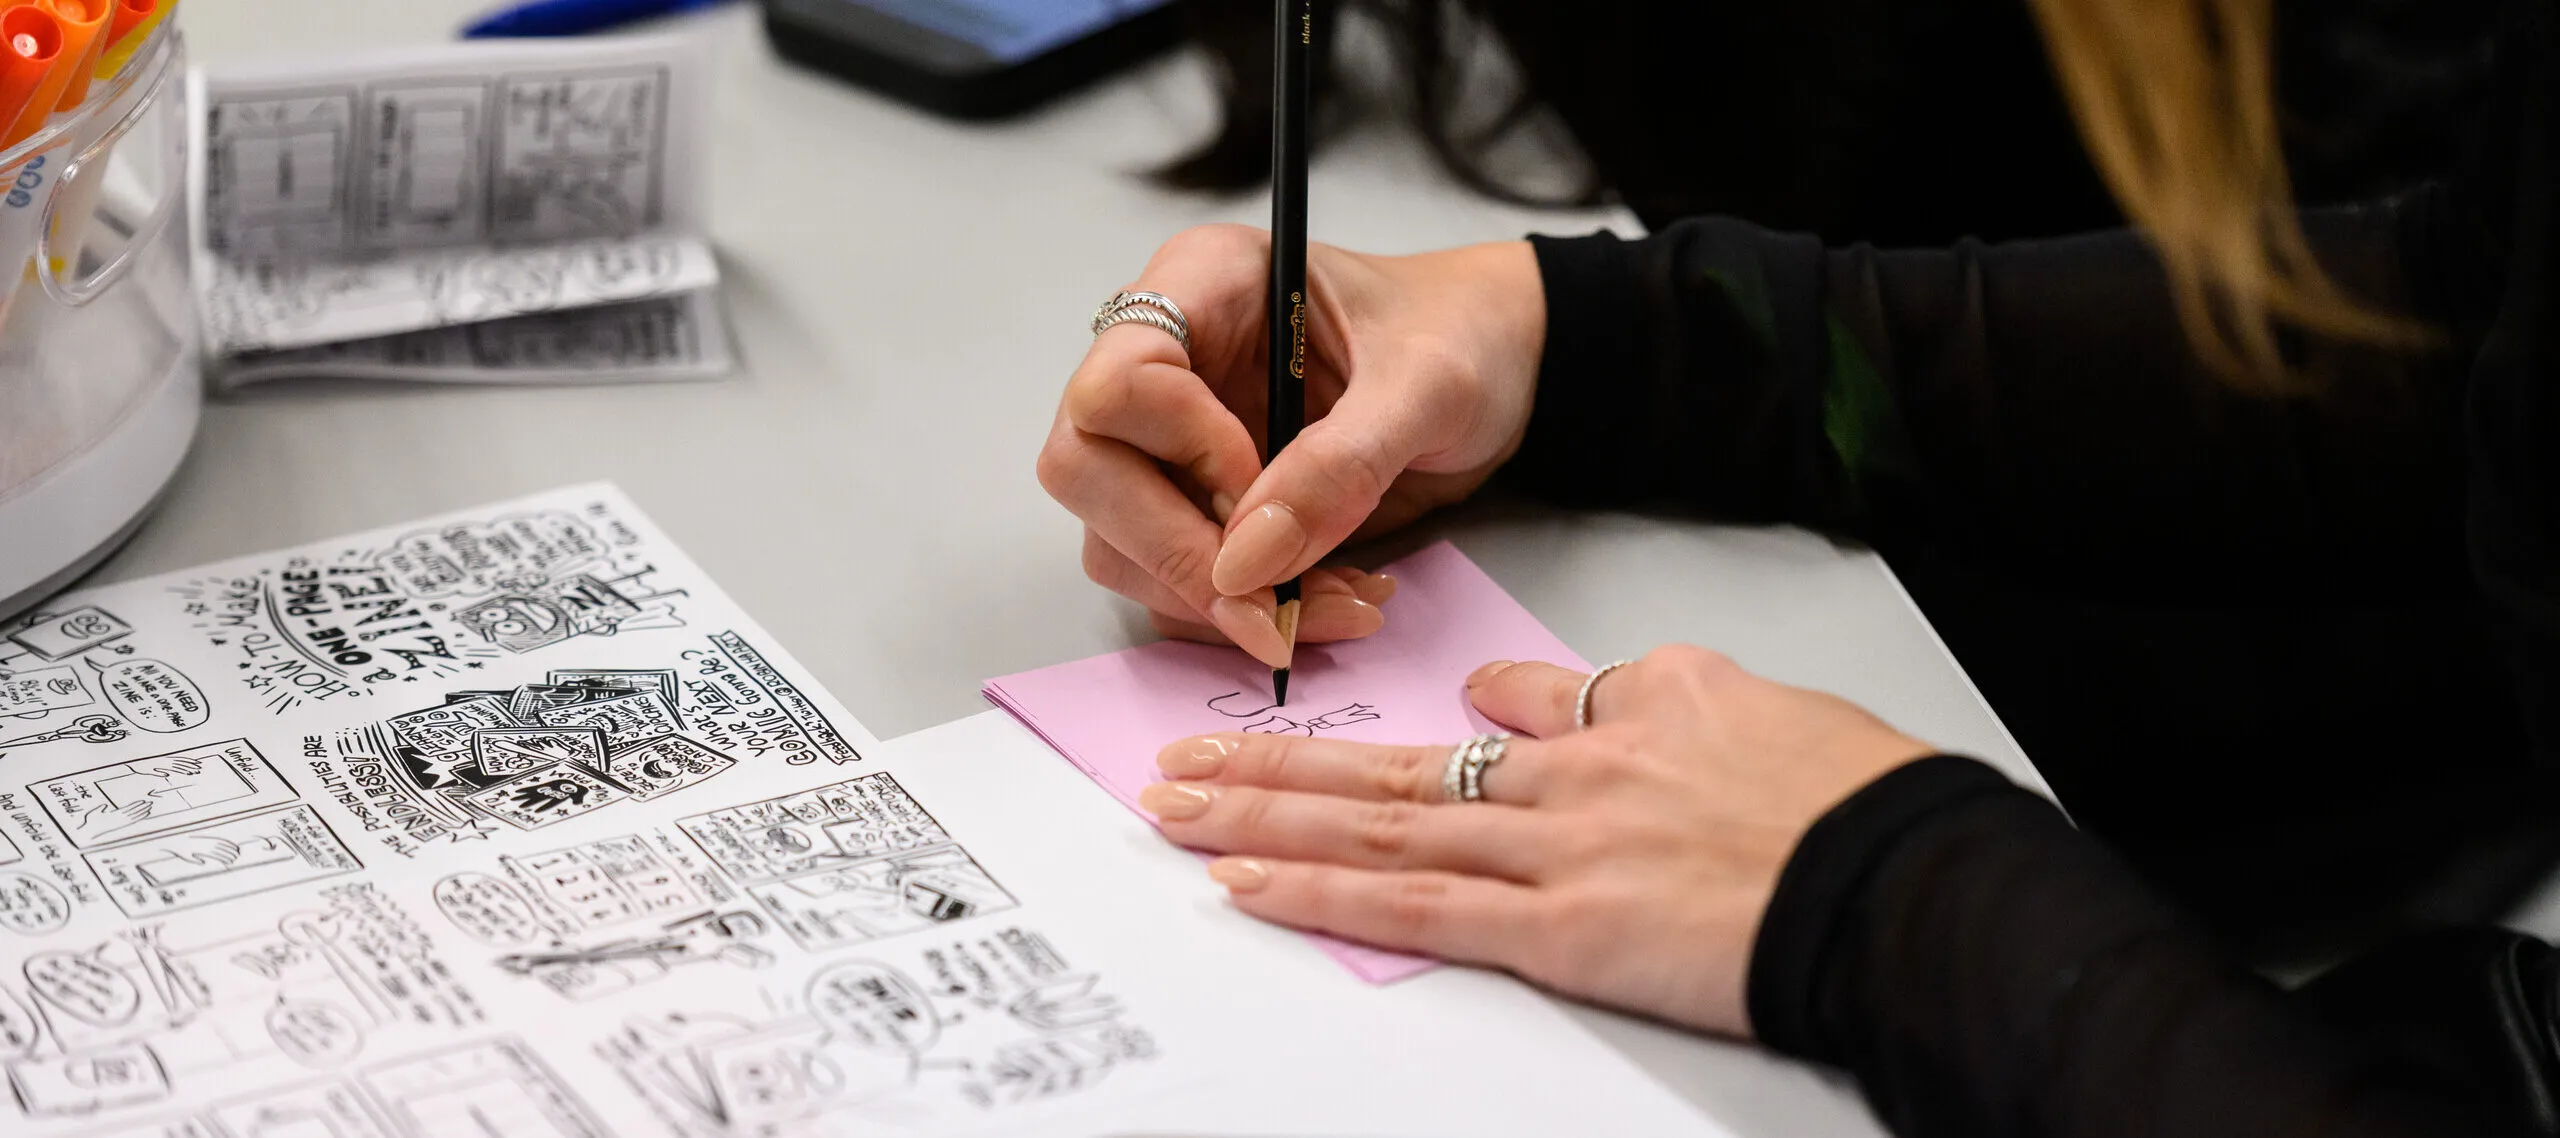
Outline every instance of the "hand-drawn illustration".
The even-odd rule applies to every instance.
[[[705,912],[670,923],[657,933],[508,954],[495,961],[502,970],[535,979],[556,993],[571,1000],[587,1000],[633,988],[661,978],[683,965],[717,962],[743,968],[763,968],[775,963],[777,955],[755,943],[769,931],[765,918],[752,911]]]
[[[972,916],[1009,910],[1018,904],[888,773],[878,773],[788,796],[754,802],[680,820],[679,826],[716,865],[740,882],[784,930],[805,948],[823,950],[896,936]]]
[[[526,949],[497,958],[499,968],[537,980],[566,999],[588,1000],[657,980],[681,965],[712,961],[757,969],[774,962],[775,954],[756,943],[770,931],[770,921],[754,911],[714,908],[738,900],[738,893],[677,840],[655,833],[617,837],[522,857],[500,857],[502,876],[478,872],[455,873],[439,882],[433,892],[439,909],[464,933],[493,947]],[[595,931],[652,921],[649,931],[598,937]]]
[[[1207,701],[1207,707],[1230,719],[1251,721],[1231,729],[1241,732],[1252,733],[1314,735],[1322,731],[1338,729],[1359,722],[1375,721],[1381,718],[1374,706],[1357,703],[1309,717],[1300,718],[1279,713],[1275,704],[1260,696],[1250,696],[1240,691],[1232,691]],[[1246,710],[1240,710],[1259,699],[1261,703]]]
[[[85,847],[140,838],[298,800],[294,790],[270,762],[243,738],[67,774],[25,787],[74,845]]]
[[[382,1106],[383,1112],[408,1138],[612,1138],[611,1132],[595,1120],[594,1114],[538,1056],[514,1040],[501,1040],[436,1052],[365,1070],[360,1083]]]
[[[8,647],[0,647],[0,664],[18,656],[29,655],[46,662],[62,662],[96,647],[124,638],[131,633],[132,627],[113,615],[93,606],[84,606],[64,612],[31,614],[22,618],[5,635]]]
[[[1102,987],[1098,976],[1071,968],[1044,936],[1012,927],[990,936],[942,944],[917,954],[912,966],[856,959],[829,966],[763,1018],[733,1013],[637,1017],[596,1049],[681,1138],[760,1138],[807,1132],[856,1132],[867,1117],[915,1125],[948,1110],[977,1114],[1088,1090],[1120,1068],[1156,1058],[1157,1044]]]
[[[579,511],[549,509],[413,530],[377,547],[347,548],[326,556],[296,555],[247,575],[196,579],[173,587],[208,646],[236,653],[238,678],[267,708],[280,713],[307,703],[361,695],[397,685],[464,675],[496,660],[587,637],[683,628],[678,606],[689,590],[665,585],[639,534],[600,501]]]
[[[28,936],[39,936],[55,932],[66,926],[73,912],[71,901],[53,884],[30,874],[18,872],[0,873],[0,930]]]
[[[154,733],[178,733],[209,722],[213,709],[195,681],[161,660],[133,658],[132,625],[101,608],[85,605],[62,611],[38,611],[0,625],[0,721],[17,720],[0,724],[0,753],[63,740],[105,744],[126,738],[134,729]]]
[[[553,76],[511,75],[504,79],[499,98],[500,137],[493,174],[493,226],[499,238],[516,241],[627,235],[659,223],[670,70],[662,65],[566,72]]]
[[[350,160],[358,121],[352,93],[287,90],[257,97],[211,100],[205,110],[204,189],[207,244],[216,254],[231,256],[342,249],[351,241]]]
[[[610,1133],[548,1064],[516,1038],[485,1040],[398,1059],[348,1073],[338,1080],[300,1083],[223,1101],[182,1116],[90,1133],[89,1138],[611,1138]]]
[[[491,824],[531,831],[633,800],[653,800],[700,784],[746,761],[778,759],[786,764],[860,758],[849,742],[742,637],[726,632],[710,637],[710,646],[682,651],[682,668],[572,668],[549,671],[544,683],[446,692],[442,703],[388,716],[378,723],[339,732],[330,744],[332,759],[311,759],[336,801],[357,814],[394,849],[411,856],[425,842],[482,838]],[[467,588],[467,574],[419,565],[415,570],[431,589]],[[416,809],[392,810],[395,800]]]
[[[129,733],[121,721],[112,716],[91,713],[58,727],[0,741],[0,756],[4,756],[12,749],[65,740],[102,744],[124,739]]]
[[[0,717],[40,713],[87,705],[95,701],[81,680],[76,667],[64,665],[28,668],[0,667]]]
[[[0,866],[15,864],[23,859],[23,853],[6,831],[0,831]]]
[[[438,905],[464,932],[495,947],[515,947],[545,934],[557,940],[598,929],[698,912],[734,900],[736,893],[680,842],[661,833],[615,837],[537,854],[499,858],[505,879],[468,871],[445,878],[435,889]]]
[[[126,916],[140,918],[356,871],[362,864],[315,811],[302,804],[82,854],[84,860]]]
[[[198,1093],[251,1071],[337,1071],[363,1055],[372,1036],[405,1024],[459,1026],[480,1021],[481,1009],[455,982],[420,929],[383,894],[359,883],[323,891],[321,908],[297,909],[247,934],[179,942],[160,924],[141,924],[75,951],[47,950],[27,957],[16,978],[22,987],[0,986],[0,1064],[20,1109],[33,1118],[92,1115]]]

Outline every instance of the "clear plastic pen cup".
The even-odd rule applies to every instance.
[[[0,319],[0,615],[20,607],[100,559],[131,529],[167,484],[192,437],[201,402],[201,370],[186,218],[188,137],[183,39],[173,24],[163,23],[115,77],[95,83],[83,104],[0,157],[0,284],[7,297]]]

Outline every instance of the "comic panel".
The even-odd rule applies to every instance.
[[[634,1016],[596,1050],[680,1138],[762,1138],[799,1133],[859,1133],[867,1121],[917,1123],[952,1113],[971,1118],[1089,1094],[1158,1059],[1159,1046],[1096,973],[1074,967],[1042,933],[1010,926],[982,936],[940,942],[894,959],[853,959],[831,964],[760,1013],[729,1008]]]
[[[356,1065],[383,1038],[405,1031],[456,1029],[483,1022],[483,1011],[408,912],[368,883],[334,885],[260,923],[144,921],[105,937],[35,952],[0,982],[0,1063],[16,1107],[29,1119],[100,1118],[218,1097],[242,1084],[283,1083]],[[333,1108],[321,1116],[359,1117]]]
[[[748,894],[800,945],[817,952],[902,935],[973,916],[1010,910],[1018,904],[888,773],[878,773],[788,796],[755,802],[682,819],[678,824],[714,863],[746,886]]]

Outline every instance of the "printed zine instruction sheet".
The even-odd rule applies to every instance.
[[[1371,990],[1285,933],[1205,902],[1198,867],[1000,716],[902,748],[882,745],[611,486],[587,486],[60,598],[0,631],[0,1133],[387,1138],[735,1138],[808,1134],[1106,1133],[1277,1082],[1302,1133],[1430,1133],[1423,1121],[1484,1120],[1466,1133],[1550,1133],[1598,1116],[1627,1122],[1610,1133],[1699,1133],[1710,1127],[1519,985],[1469,969]],[[1397,1074],[1399,1060],[1441,1073],[1418,1083]]]
[[[709,61],[696,39],[666,36],[581,42],[443,46],[312,65],[233,69],[193,75],[199,285],[210,350],[229,362],[218,374],[226,386],[313,369],[312,348],[343,345],[344,372],[430,379],[674,378],[725,369],[727,349],[709,305],[659,305],[642,320],[572,316],[590,307],[698,294],[717,282],[717,266],[704,235],[708,164]],[[388,337],[503,320],[515,327],[473,339],[466,351]]]

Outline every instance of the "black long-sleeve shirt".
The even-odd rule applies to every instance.
[[[2461,173],[2383,202],[2306,213],[2302,223],[2324,265],[2352,294],[2435,325],[2444,342],[2424,352],[2305,342],[2290,345],[2320,391],[2297,400],[2250,396],[2222,382],[2186,348],[2155,258],[2132,233],[1913,252],[1834,248],[1719,218],[1682,223],[1642,241],[1539,239],[1550,332],[1530,434],[1503,477],[1527,491],[1590,505],[1669,503],[1886,539],[1918,535],[2124,590],[2466,591],[2497,635],[2526,744],[2512,753],[2408,756],[2409,764],[2459,767],[2486,798],[2548,807],[2560,761],[2560,350],[2549,151],[2553,31],[2546,3],[2517,4],[2501,37],[2501,92]],[[1939,757],[1891,773],[1824,816],[1794,852],[1754,949],[1749,997],[1753,1025],[1774,1048],[1848,1068],[1890,1125],[1906,1137],[2494,1134],[2484,1108],[2396,1078],[2309,1022],[2113,855],[2046,804],[1966,760]],[[2343,772],[2388,782],[2403,771]]]

